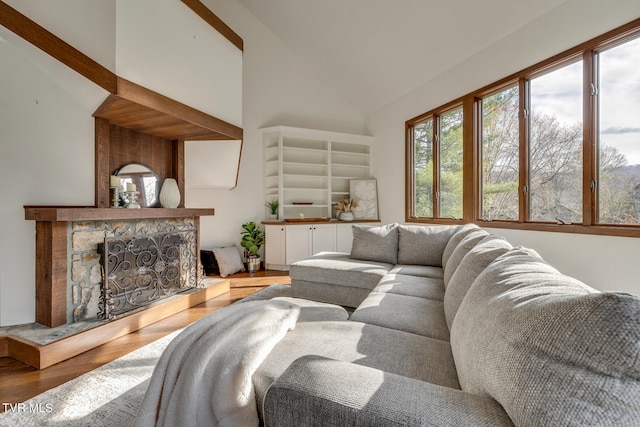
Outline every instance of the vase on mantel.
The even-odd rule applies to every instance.
[[[163,208],[177,208],[180,203],[181,197],[180,192],[176,180],[172,178],[166,178],[163,183],[159,196],[160,203]]]

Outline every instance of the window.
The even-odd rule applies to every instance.
[[[481,149],[482,217],[486,220],[518,220],[519,199],[518,201],[519,175],[519,121],[518,116],[519,106],[518,85],[509,87],[482,99],[481,104],[481,112],[482,144]]]
[[[433,119],[429,119],[424,122],[420,123],[413,127],[414,153],[414,163],[413,188],[414,212],[416,217],[433,217],[433,133]]]
[[[582,186],[583,142],[582,83],[583,61],[579,61],[529,80],[528,149],[529,154],[528,175],[528,220],[546,222],[582,223],[583,211]]]
[[[407,222],[445,222],[457,219],[478,222],[492,221],[491,227],[520,228],[640,237],[640,73],[640,19],[526,69],[407,122]]]
[[[440,186],[438,194],[440,211],[440,217],[447,218],[458,219],[462,217],[462,207],[463,177],[462,173],[463,165],[462,148],[463,150],[462,125],[462,108],[460,107],[445,113],[440,116],[439,158],[439,182]]]
[[[640,224],[640,66],[640,37],[597,53],[598,75],[598,155],[598,222],[606,224]]]
[[[463,112],[462,107],[458,107],[437,113],[418,120],[414,123],[408,125],[412,143],[413,171],[411,178],[412,188],[412,201],[411,205],[412,217],[417,218],[443,218],[458,219],[462,217],[463,178]]]

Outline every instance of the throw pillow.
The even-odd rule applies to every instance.
[[[454,226],[412,226],[400,225],[398,229],[399,234],[398,239],[398,264],[414,265],[442,266],[442,255],[447,243],[458,227]]]
[[[640,298],[624,293],[599,293],[575,279],[563,275],[539,258],[520,248],[515,248],[495,260],[473,283],[454,318],[451,330],[451,345],[462,391],[491,397],[499,402],[516,425],[640,425]]]
[[[444,308],[447,324],[450,330],[454,318],[459,307],[473,282],[486,267],[497,258],[512,249],[512,245],[502,237],[491,234],[485,237],[463,257],[457,268],[451,277],[447,286],[444,298]]]
[[[452,253],[463,238],[472,231],[480,229],[476,224],[470,223],[462,226],[457,229],[451,237],[447,243],[443,252],[442,259],[442,266],[445,267]]]
[[[353,237],[353,242],[350,257],[356,259],[388,263],[393,264],[397,264],[398,250],[398,223],[375,227],[358,224],[352,225]]]
[[[230,247],[220,248],[214,248],[213,251],[219,267],[221,277],[225,277],[236,272],[245,271],[245,268],[240,256],[238,249],[234,246]]]

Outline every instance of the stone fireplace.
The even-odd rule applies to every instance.
[[[25,219],[36,221],[36,322],[51,327],[87,320],[98,319],[101,311],[104,317],[112,319],[128,311],[144,305],[138,297],[132,299],[132,293],[126,294],[135,307],[130,306],[121,313],[105,312],[105,307],[100,304],[101,297],[107,304],[118,305],[113,294],[108,296],[102,292],[104,282],[103,267],[108,280],[111,275],[122,283],[136,276],[141,288],[157,289],[159,293],[152,290],[143,298],[152,303],[159,297],[169,296],[198,287],[200,281],[199,242],[199,216],[215,214],[213,209],[165,208],[124,209],[83,207],[44,207],[26,206]],[[168,257],[159,257],[160,263],[144,265],[146,261],[141,258],[138,266],[128,278],[126,274],[108,268],[109,263],[101,264],[105,250],[105,244],[120,242],[126,245],[142,244],[148,246],[154,238],[157,243],[162,238],[171,240],[171,251],[179,251]],[[156,245],[156,250],[167,250]]]
[[[129,311],[142,307],[160,299],[198,286],[197,255],[197,239],[194,218],[163,218],[159,219],[140,219],[107,221],[75,221],[70,223],[69,228],[71,246],[67,261],[70,266],[67,291],[69,296],[67,307],[67,323],[95,319],[113,319]]]

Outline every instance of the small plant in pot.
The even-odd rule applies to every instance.
[[[254,222],[252,221],[241,225],[243,229],[242,233],[241,246],[245,249],[245,253],[247,261],[247,269],[250,273],[255,272],[259,269],[261,260],[258,254],[258,251],[265,242],[265,232]]]
[[[338,218],[343,221],[352,221],[354,218],[353,214],[353,210],[358,206],[356,202],[352,199],[344,199],[339,202],[335,204],[334,209]]]
[[[279,204],[278,200],[274,200],[267,203],[266,202],[266,206],[269,208],[270,214],[270,218],[273,219],[277,219],[278,217],[278,212]]]

